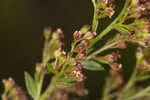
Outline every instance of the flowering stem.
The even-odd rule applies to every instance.
[[[95,38],[93,40],[92,39],[88,48],[89,49],[99,40],[110,31],[112,30],[114,25],[122,18],[125,18],[123,17],[128,6],[131,0],[126,0],[125,4],[123,9],[119,15],[108,27]],[[125,14],[125,16],[126,16],[126,15]]]
[[[110,48],[119,42],[114,42],[114,43],[112,43],[112,44],[104,46],[104,47],[94,52],[94,53],[93,53],[87,57],[87,59],[91,59],[91,58],[104,51],[104,50],[106,50]],[[119,41],[120,42],[120,41]]]
[[[98,24],[99,24],[98,20],[96,16],[97,15],[96,10],[96,4],[95,0],[92,0],[92,1],[94,8],[94,13],[92,26],[92,31],[95,32],[97,31]]]

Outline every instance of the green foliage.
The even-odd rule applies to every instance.
[[[37,93],[37,89],[36,84],[34,80],[27,71],[26,73],[25,71],[25,81],[26,87],[30,95],[34,98],[35,98]]]
[[[87,60],[83,62],[83,67],[88,70],[99,71],[104,71],[105,70],[103,66],[102,66],[98,63],[94,61],[90,60]]]
[[[57,73],[57,72],[54,68],[52,64],[47,63],[48,73]]]
[[[124,27],[120,25],[115,25],[115,27],[114,28],[121,33],[128,34],[132,33],[127,29]]]

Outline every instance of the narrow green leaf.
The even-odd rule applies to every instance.
[[[106,60],[102,58],[98,57],[97,57],[93,59],[101,63],[108,64],[110,63]]]
[[[70,77],[65,77],[60,80],[62,82],[72,83],[75,82],[75,79]]]
[[[57,72],[54,68],[52,64],[47,63],[48,72],[51,73],[56,73]]]
[[[70,88],[74,85],[72,83],[62,82],[56,82],[56,85],[61,88]]]
[[[90,60],[87,60],[83,62],[83,67],[88,70],[98,71],[102,71],[105,70],[100,64],[94,61]]]
[[[35,98],[37,91],[36,83],[35,82],[32,77],[31,77],[29,73],[25,72],[25,82],[27,90],[32,97]]]
[[[116,27],[115,25],[115,29],[121,33],[131,34],[130,33],[130,31],[129,31],[125,28],[121,26],[117,25]]]

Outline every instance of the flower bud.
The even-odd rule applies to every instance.
[[[118,53],[114,52],[113,53],[108,55],[104,56],[104,60],[105,58],[108,62],[112,63],[116,61],[120,58],[120,54],[117,52]]]
[[[74,51],[75,52],[84,52],[88,46],[89,42],[89,40],[85,40],[81,41],[81,43],[79,45],[78,44]]]
[[[44,65],[41,63],[37,64],[36,65],[36,72],[41,73],[44,69]]]
[[[84,34],[89,31],[90,27],[91,26],[86,25],[82,27],[80,31],[82,31],[80,32]]]
[[[80,40],[82,36],[82,35],[81,31],[75,31],[73,35],[74,35],[74,39],[76,40]]]
[[[112,7],[108,7],[110,8],[106,8],[106,12],[110,19],[114,14],[115,12]]]
[[[55,52],[54,54],[55,58],[59,58],[61,56],[62,52],[61,48],[58,48]]]
[[[5,86],[5,91],[7,92],[11,89],[12,89],[15,84],[15,82],[11,77],[7,80],[3,80],[4,88]]]
[[[50,37],[52,31],[51,27],[46,27],[44,30],[44,36],[47,41]]]
[[[89,40],[93,38],[95,35],[96,37],[96,32],[90,32],[90,31],[86,33],[83,37],[85,39]]]
[[[132,2],[135,6],[136,5],[139,3],[139,0],[132,0]]]
[[[86,59],[87,55],[86,53],[79,53],[76,57],[77,60],[84,61]]]
[[[143,58],[143,52],[142,48],[138,47],[136,53],[136,58],[139,60]]]
[[[56,40],[60,38],[63,38],[63,34],[61,33],[63,33],[61,29],[57,29],[53,34],[52,37],[55,41]]]
[[[122,65],[117,63],[111,63],[110,66],[113,70],[117,71],[121,69],[122,67]]]

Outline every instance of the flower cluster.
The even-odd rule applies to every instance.
[[[2,95],[2,100],[7,100],[11,99],[16,100],[28,100],[28,99],[24,91],[22,91],[22,90],[19,86],[15,85],[15,81],[11,78],[7,79],[9,80],[3,80],[3,83],[5,87],[5,91]]]
[[[97,12],[99,17],[100,15],[100,18],[108,16],[110,19],[114,14],[115,12],[113,8],[114,7],[113,4],[113,0],[97,0]]]
[[[144,0],[132,0],[131,6],[128,8],[129,12],[129,14],[128,18],[134,17],[132,18],[139,18],[143,15],[150,14],[149,12],[150,8],[149,4],[150,6],[150,1]]]
[[[113,70],[120,70],[122,66],[122,65],[116,62],[119,58],[120,60],[120,54],[118,52],[114,52],[112,53],[107,55],[103,57],[102,58],[108,61],[108,62],[110,66]]]
[[[44,51],[44,59],[46,59],[45,63],[46,62],[51,61],[49,60],[54,59],[53,64],[54,69],[58,71],[59,72],[63,71],[65,76],[69,77],[73,77],[78,81],[82,81],[86,78],[82,73],[82,69],[83,67],[82,62],[87,59],[85,58],[87,57],[86,50],[89,44],[89,41],[95,37],[96,33],[91,31],[90,32],[90,27],[87,25],[86,25],[78,31],[75,31],[73,35],[74,37],[74,42],[73,40],[71,51],[67,53],[63,50],[63,46],[62,37],[63,39],[62,31],[59,29],[58,29],[52,33],[51,28],[46,28],[44,32],[45,32],[45,36],[46,40]]]
[[[57,29],[56,31],[52,32],[52,29],[50,27],[46,27],[48,28],[45,28],[44,32],[45,40],[45,44],[43,52],[43,61],[45,65],[49,60],[54,58],[54,54],[56,53],[54,53],[58,48],[62,48],[64,44],[63,43],[63,39],[62,41],[63,37],[64,37],[61,29]]]
[[[89,44],[89,41],[97,34],[94,32],[89,31],[90,27],[86,25],[87,26],[85,26],[79,31],[75,31],[74,34],[74,38],[73,47],[71,53],[72,55],[73,53],[72,58],[72,60],[71,61],[73,65],[72,70],[72,74],[75,78],[76,80],[81,81],[85,79],[86,77],[82,74],[82,70],[83,66],[81,63],[85,60],[86,60],[87,54],[86,55],[86,50]]]
[[[72,93],[76,93],[78,95],[76,96],[71,98],[75,99],[78,98],[77,96],[84,96],[87,95],[88,92],[87,89],[84,88],[84,83],[82,82],[77,82],[79,83],[75,83],[72,87],[73,88],[59,88],[55,89],[58,91],[53,92],[50,96],[51,99],[54,100],[69,100],[69,96],[71,96],[68,94]]]

